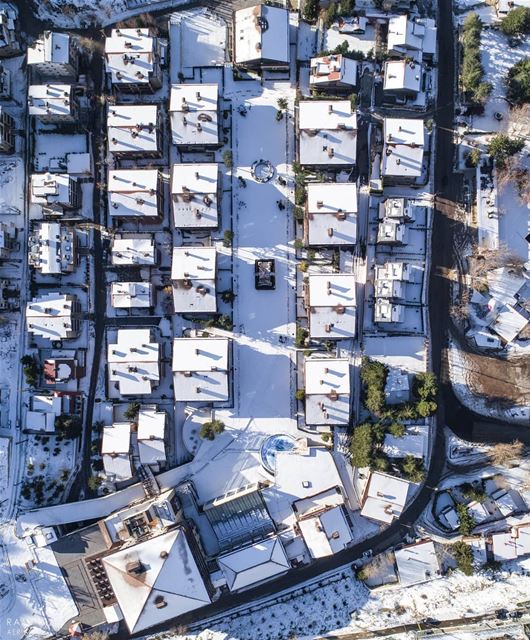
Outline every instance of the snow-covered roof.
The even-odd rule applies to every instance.
[[[309,320],[311,337],[319,338],[339,338],[354,337],[356,328],[356,303],[355,290],[356,284],[354,275],[343,273],[331,273],[327,274],[310,274],[309,279]]]
[[[424,123],[422,119],[384,118],[384,148],[382,156],[382,176],[396,176],[408,178],[420,177],[422,172],[425,138]]]
[[[61,173],[46,173],[42,174],[31,174],[31,202],[36,204],[45,205],[51,205],[53,204],[69,206],[72,202],[71,187],[72,189],[72,181],[77,181],[77,178],[72,178],[70,175]]]
[[[132,470],[129,456],[131,435],[130,434],[130,422],[116,423],[111,426],[104,426],[101,449],[105,473],[115,481],[124,481],[132,478]]]
[[[357,238],[357,188],[355,183],[309,183],[306,188],[307,192],[307,216],[308,238],[309,245],[354,245]]]
[[[311,358],[305,360],[305,416],[307,424],[338,424],[347,425],[349,421],[350,409],[350,364],[348,358]]]
[[[25,424],[25,428],[27,429],[52,433],[55,431],[55,418],[62,413],[62,397],[55,395],[37,395],[31,396],[31,410],[26,411]]]
[[[512,495],[511,490],[501,488],[494,491],[491,495],[491,497],[495,502],[502,515],[506,517],[519,510],[519,508]]]
[[[228,399],[229,338],[174,338],[173,345],[172,372],[173,370],[175,401],[196,401],[207,402],[224,401]]]
[[[410,485],[408,481],[389,475],[377,472],[372,472],[365,495],[361,515],[368,518],[387,523],[391,523],[396,518],[400,516],[405,506]]]
[[[74,269],[75,249],[75,232],[73,228],[62,226],[58,223],[52,222],[42,222],[35,227],[28,239],[29,249],[29,264],[44,274],[58,274],[70,272]]]
[[[218,226],[218,215],[219,169],[217,163],[190,163],[188,164],[175,164],[172,169],[171,192],[174,223],[176,228],[214,228]]]
[[[53,341],[75,337],[79,329],[78,320],[73,316],[79,304],[75,295],[56,292],[49,292],[28,302],[26,309],[26,318],[28,331],[34,335],[43,337]]]
[[[295,520],[293,505],[297,502],[297,511],[308,514],[314,510],[320,510],[327,505],[335,506],[344,502],[342,495],[338,491],[338,500],[336,488],[343,485],[331,452],[324,448],[316,447],[309,447],[292,452],[277,452],[275,458],[275,468],[274,485],[264,490],[262,494],[266,501],[268,510],[272,518],[278,523],[293,524]],[[333,489],[331,497],[322,494]],[[302,505],[299,501],[305,501]]]
[[[159,183],[160,175],[157,169],[119,169],[109,170],[108,179],[108,189],[109,213],[112,218],[158,218],[160,211]]]
[[[376,298],[374,306],[374,322],[379,323],[400,323],[404,321],[405,308],[403,304],[393,302],[386,298]]]
[[[189,312],[202,313],[215,312],[217,308],[216,297],[216,248],[201,246],[182,246],[173,248],[171,276],[173,284],[173,296],[175,313],[182,313]]]
[[[390,17],[388,28],[387,45],[387,49],[391,54],[412,55],[420,62],[424,56],[432,57],[436,50],[436,28],[434,20],[430,19],[410,18],[405,14]]]
[[[505,533],[495,533],[491,535],[492,543],[492,548],[494,559],[495,561],[500,562],[509,560],[513,560],[517,558],[517,542],[510,532]]]
[[[406,244],[407,240],[407,228],[405,224],[395,219],[385,219],[378,224],[377,241],[378,243],[399,244]]]
[[[126,547],[101,559],[130,632],[135,633],[210,603],[210,597],[183,529],[179,527],[159,536],[148,539],[135,545]]]
[[[56,65],[66,65],[70,63],[70,36],[66,33],[45,31],[40,39],[35,41],[33,45],[28,47],[27,52],[27,64],[30,65],[50,63]]]
[[[406,431],[404,437],[397,437],[388,433],[385,436],[383,447],[383,451],[389,458],[403,458],[409,455],[422,459],[426,457],[428,445],[428,427],[425,425],[412,425],[406,427]]]
[[[234,11],[234,26],[235,60],[236,64],[255,61],[270,61],[288,64],[290,59],[289,22],[289,12],[284,8],[269,6],[265,4],[261,4]]]
[[[160,378],[160,345],[152,341],[150,329],[120,329],[117,333],[116,344],[109,343],[107,357],[109,382],[118,384],[120,395],[143,395],[150,394],[154,387],[158,385]]]
[[[152,287],[151,283],[145,282],[111,282],[111,303],[114,308],[147,308],[151,307],[153,303],[152,296]]]
[[[383,87],[384,91],[395,91],[411,93],[417,93],[421,90],[422,71],[422,67],[417,63],[404,60],[392,60],[386,62],[384,68],[384,83]]]
[[[412,220],[415,218],[414,205],[414,201],[410,201],[408,198],[402,197],[394,197],[386,199],[380,203],[379,219],[392,219],[400,221],[407,220]]]
[[[173,145],[217,145],[219,141],[219,122],[218,118],[219,102],[219,84],[177,84],[171,86],[170,101],[170,115]]]
[[[375,279],[379,281],[379,279],[388,281],[409,282],[411,281],[411,271],[409,262],[397,261],[389,261],[379,265],[375,265],[374,269],[375,271]]]
[[[491,319],[489,328],[500,336],[505,342],[509,343],[515,340],[519,334],[528,324],[529,320],[526,316],[522,314],[511,305],[493,304],[493,308],[491,312]]]
[[[73,89],[72,85],[66,84],[57,84],[38,85],[30,85],[28,88],[28,112],[30,116],[45,117],[69,118],[73,116]]]
[[[410,379],[408,370],[392,367],[388,369],[384,390],[386,398],[386,402],[389,404],[396,404],[410,400]]]
[[[298,525],[310,554],[314,558],[319,558],[328,556],[338,552],[345,548],[353,539],[351,530],[346,519],[342,506],[336,506],[318,515],[299,521]]]
[[[323,85],[327,86],[340,85],[348,85],[354,88],[357,83],[358,65],[357,61],[347,58],[340,54],[331,54],[322,57],[312,58],[310,62],[310,84],[317,87]]]
[[[109,150],[112,153],[128,154],[157,153],[159,149],[159,130],[158,106],[153,104],[136,104],[134,105],[112,105],[108,107],[107,122],[107,134]]]
[[[144,265],[148,266],[155,265],[156,261],[156,247],[153,234],[122,234],[124,235],[114,237],[112,241],[112,264],[117,265]]]
[[[166,411],[158,411],[156,406],[152,405],[140,406],[137,422],[138,427],[137,434],[139,453],[141,464],[153,464],[166,461],[165,446]]]
[[[112,29],[111,35],[106,37],[105,44],[106,71],[111,74],[111,82],[118,85],[123,84],[134,84],[145,85],[149,82],[154,72],[157,62],[157,40],[148,28],[138,29],[120,29]]]
[[[301,164],[316,165],[354,165],[356,161],[357,131],[357,118],[349,100],[312,100],[299,102],[299,158]]]
[[[410,545],[395,551],[395,557],[399,576],[400,584],[405,586],[427,581],[440,576],[441,569],[433,542],[431,540]]]
[[[270,579],[285,572],[291,567],[279,537],[272,537],[252,545],[218,557],[217,560],[219,567],[227,579],[228,588],[233,592]]]
[[[526,284],[529,279],[516,270],[505,267],[500,267],[487,272],[486,277],[489,295],[498,302],[502,304],[513,305],[517,303],[518,299],[517,295]]]

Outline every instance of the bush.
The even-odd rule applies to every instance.
[[[451,545],[457,565],[457,568],[463,572],[467,576],[473,575],[474,571],[473,562],[474,558],[472,549],[469,545],[462,541],[459,541]]]
[[[411,482],[416,483],[421,483],[424,479],[425,475],[425,471],[422,460],[411,455],[407,455],[401,462],[400,467],[401,467],[401,471],[405,478]]]
[[[297,326],[296,328],[295,343],[295,347],[300,348],[305,347],[305,342],[309,336],[309,332],[307,329]]]
[[[516,105],[518,105],[530,102],[530,58],[524,58],[518,62],[509,70],[506,78],[507,92],[507,99]]]
[[[233,154],[231,150],[225,150],[222,156],[223,162],[225,165],[227,169],[231,170],[233,167]]]
[[[388,428],[388,432],[395,437],[400,438],[404,436],[406,432],[406,429],[404,425],[400,422],[395,421],[390,424]]]
[[[299,270],[304,273],[308,271],[309,267],[309,265],[308,261],[304,260],[302,260],[299,265]]]
[[[220,420],[213,419],[215,420],[205,422],[202,426],[200,430],[200,437],[204,439],[214,440],[216,436],[222,433],[225,429],[225,424]]]
[[[467,101],[473,104],[483,104],[491,92],[492,86],[488,83],[482,82],[484,71],[481,62],[480,49],[480,45],[482,26],[482,22],[476,13],[470,13],[464,21],[462,35],[462,53],[461,76],[462,87]]]
[[[322,13],[322,17],[325,28],[330,28],[336,19],[338,14],[338,8],[335,0],[330,0],[328,6]]]
[[[372,463],[374,443],[374,436],[371,423],[364,423],[354,428],[350,445],[350,453],[352,466],[360,468],[365,467],[370,467]]]
[[[524,146],[524,139],[520,138],[511,138],[505,134],[498,134],[490,140],[488,148],[489,155],[494,158],[499,168],[504,167],[507,159],[522,150]]]
[[[387,457],[381,453],[379,453],[373,457],[371,465],[371,469],[380,472],[384,472],[388,470],[389,466],[389,461]]]
[[[134,421],[138,416],[140,408],[140,403],[135,401],[130,403],[127,408],[124,412],[124,416],[127,420]]]
[[[303,17],[307,22],[313,22],[317,20],[319,12],[319,0],[306,0],[304,4]]]
[[[93,491],[97,490],[100,485],[101,487],[101,485],[103,481],[101,477],[99,476],[91,476],[88,480],[88,487]]]
[[[478,489],[471,484],[466,482],[460,488],[463,496],[468,500],[477,502],[482,503],[486,500],[487,496],[486,492],[482,489]]]
[[[467,507],[463,504],[460,503],[456,505],[456,509],[459,519],[460,523],[459,528],[459,532],[463,535],[470,535],[477,523],[476,522],[469,512]]]
[[[295,393],[295,398],[297,401],[301,401],[305,399],[305,390],[303,389],[297,389]]]
[[[473,168],[477,167],[480,161],[481,156],[481,152],[479,148],[474,148],[467,154],[465,162],[466,167]]]
[[[223,246],[227,248],[232,246],[232,244],[234,237],[234,232],[231,230],[226,230],[223,235]]]
[[[223,302],[228,303],[232,303],[237,295],[231,290],[225,290],[220,293],[220,296]]]
[[[65,437],[72,438],[78,437],[81,433],[82,423],[80,416],[74,415],[61,414],[55,418],[55,429],[64,435]]]
[[[354,11],[355,7],[355,0],[340,0],[339,9],[339,14],[342,16],[347,16],[351,15]]]
[[[23,366],[23,372],[26,382],[30,386],[35,387],[38,382],[38,377],[41,371],[41,369],[37,361],[32,355],[26,355],[21,358],[20,362]]]
[[[364,390],[364,405],[373,415],[379,415],[383,410],[385,403],[385,395],[384,390],[387,374],[387,368],[381,363],[377,361],[372,361],[367,358],[363,358],[362,362],[360,375]]]
[[[505,18],[501,21],[500,28],[506,35],[511,36],[521,35],[530,33],[530,8],[521,7],[510,10]]]
[[[277,110],[276,115],[276,121],[280,121],[283,119],[284,115],[284,114],[282,110]]]
[[[286,110],[288,106],[288,102],[286,98],[282,97],[277,100],[277,104],[279,109],[282,110]]]
[[[424,400],[420,400],[416,405],[416,411],[419,417],[425,418],[431,416],[435,414],[437,410],[437,403],[433,401]]]

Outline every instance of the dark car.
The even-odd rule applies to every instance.
[[[434,618],[430,617],[422,620],[422,623],[427,626],[438,626],[442,623],[440,621]]]
[[[275,260],[273,259],[255,260],[255,288],[258,290],[271,290],[275,289],[276,282],[275,273]]]
[[[495,611],[496,618],[499,619],[507,619],[509,615],[509,613],[507,609],[499,609]]]

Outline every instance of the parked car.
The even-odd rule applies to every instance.
[[[258,290],[271,290],[275,289],[276,282],[275,273],[275,260],[273,259],[255,260],[255,288]]]

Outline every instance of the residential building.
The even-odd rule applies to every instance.
[[[350,367],[349,360],[345,358],[340,359],[334,358],[307,358],[305,362],[305,422],[309,425],[340,425],[345,426],[349,424],[350,412]]]
[[[104,426],[101,447],[101,452],[105,473],[112,482],[119,482],[128,480],[133,476],[130,458],[131,442],[131,426],[129,422],[122,422],[120,423],[115,423],[110,426]]]
[[[11,72],[4,63],[0,63],[0,100],[5,100],[10,99],[12,94],[11,77]]]
[[[171,196],[174,224],[176,228],[196,229],[200,228],[217,228],[219,223],[219,206],[221,190],[219,167],[217,163],[173,164],[171,183]]]
[[[112,307],[119,309],[148,308],[153,307],[153,288],[151,283],[145,282],[112,282],[110,291],[111,303]]]
[[[354,275],[342,273],[331,273],[327,274],[310,274],[309,283],[306,293],[308,294],[307,305],[309,318],[310,336],[317,339],[341,339],[354,337],[356,333],[356,284]]]
[[[165,411],[159,411],[156,405],[141,405],[137,420],[137,437],[140,463],[152,467],[154,471],[158,471],[166,465],[165,437],[167,415]]]
[[[406,198],[402,197],[391,197],[393,198],[388,198],[381,202],[379,208],[379,219],[384,220],[386,219],[407,222],[414,221],[415,215],[413,202]]]
[[[216,292],[216,247],[200,246],[182,246],[173,248],[171,275],[173,289],[174,313],[213,313],[217,311]]]
[[[489,271],[486,276],[488,287],[489,300],[487,304],[488,312],[486,318],[489,328],[497,334],[506,343],[513,342],[527,326],[530,320],[530,279],[527,270],[518,271],[512,268],[501,267]]]
[[[78,72],[78,60],[79,54],[73,38],[69,34],[49,31],[45,31],[42,36],[33,43],[27,50],[27,61],[28,67],[42,78],[49,78],[65,80],[76,81]]]
[[[274,536],[218,557],[217,562],[226,580],[227,585],[230,591],[237,591],[242,590],[279,576],[288,571],[291,566],[279,537]]]
[[[401,221],[393,219],[385,219],[379,222],[377,234],[377,243],[385,245],[403,245],[407,244],[408,232],[405,223]]]
[[[253,68],[263,68],[282,69],[288,67],[290,58],[289,12],[286,8],[264,4],[259,4],[234,11],[233,35],[234,43],[234,60],[236,65]]]
[[[15,128],[16,128],[15,121],[12,116],[8,114],[4,107],[0,106],[0,153],[12,154],[15,149],[15,141],[16,137]]]
[[[421,90],[422,86],[422,65],[415,62],[406,60],[388,60],[384,66],[384,79],[383,90],[385,93],[394,95],[400,98],[415,98]]]
[[[304,227],[306,241],[309,246],[353,246],[357,239],[357,188],[355,183],[307,183],[306,188],[307,195],[306,204],[306,213]]]
[[[147,223],[151,222],[155,223],[159,221],[163,211],[163,187],[161,173],[155,169],[117,169],[108,171],[108,209],[110,217],[113,221],[118,220],[138,220]]]
[[[28,89],[28,112],[30,116],[33,116],[46,123],[65,123],[78,121],[79,115],[79,101],[72,85],[66,84],[52,83],[54,84],[36,85],[30,85]]]
[[[55,433],[55,419],[62,414],[62,398],[56,394],[48,395],[39,394],[30,396],[30,409],[26,410],[24,431],[36,432]]]
[[[76,296],[72,294],[62,294],[58,292],[50,292],[38,297],[34,298],[27,304],[26,313],[27,330],[34,336],[45,338],[51,341],[57,341],[76,338],[80,330],[80,304]]]
[[[162,145],[162,125],[159,106],[154,104],[137,104],[133,105],[110,105],[107,114],[107,135],[109,151],[112,155],[119,158],[135,157],[157,157],[161,155]]]
[[[106,70],[110,77],[112,87],[123,93],[154,92],[162,86],[161,53],[160,41],[149,28],[126,29],[114,28],[105,40],[105,58]]]
[[[45,388],[52,388],[60,390],[73,391],[77,390],[79,378],[83,376],[85,372],[85,368],[81,363],[78,355],[75,350],[52,350],[49,356],[44,359],[43,366],[43,380]]]
[[[324,507],[309,515],[299,519],[297,525],[312,558],[316,559],[330,556],[346,548],[354,539],[342,504],[328,508]]]
[[[436,28],[434,20],[426,18],[412,18],[405,14],[390,16],[388,27],[387,46],[387,51],[391,57],[409,57],[420,63],[424,60],[432,60],[436,51]]]
[[[426,459],[428,453],[429,441],[429,425],[406,425],[404,436],[398,437],[388,433],[385,436],[382,450],[385,455],[392,459],[402,459],[409,456],[422,460]]]
[[[395,551],[395,557],[399,579],[401,586],[407,586],[425,582],[442,576],[441,568],[434,544],[431,540],[415,542],[414,544],[405,546]]]
[[[219,86],[215,84],[208,84],[180,84],[172,85],[170,96],[170,119],[173,143],[179,147],[190,148],[214,148],[220,146],[219,129]]]
[[[112,264],[116,266],[155,266],[158,261],[158,253],[156,247],[154,235],[146,233],[123,233],[113,236],[111,248],[111,254]]]
[[[391,405],[401,404],[410,400],[411,389],[410,380],[410,376],[408,371],[399,369],[395,367],[389,367],[387,371],[387,375],[384,389],[386,404]]]
[[[362,498],[362,505],[361,516],[385,523],[390,524],[394,519],[399,517],[403,511],[407,500],[410,484],[408,481],[392,476],[378,472],[374,472],[370,474],[370,478]]]
[[[138,396],[151,394],[160,381],[160,346],[158,342],[153,342],[150,329],[119,329],[117,333],[116,343],[108,343],[108,353],[107,357],[109,386],[113,385],[122,396]]]
[[[116,551],[102,557],[101,562],[116,600],[130,633],[134,634],[165,622],[170,619],[184,614],[210,604],[212,591],[206,571],[201,571],[201,559],[193,550],[197,545],[187,535],[184,527],[178,526],[160,535],[137,540],[134,544],[128,544]],[[149,529],[151,523],[147,522],[143,529]]]
[[[374,281],[374,293],[376,297],[397,299],[405,298],[406,283],[411,282],[412,278],[410,264],[403,262],[387,262],[381,265],[375,265],[374,270],[375,274]]]
[[[299,102],[298,110],[299,152],[299,160],[302,165],[315,166],[327,166],[331,168],[343,166],[352,166],[356,164],[357,135],[357,119],[350,100],[308,100]]]
[[[28,238],[29,250],[28,259],[29,265],[44,275],[59,275],[73,272],[77,263],[76,238],[74,227],[67,227],[57,222],[43,222],[36,224]]]
[[[0,260],[8,259],[13,248],[14,248],[17,231],[16,227],[13,222],[0,222]]]
[[[64,216],[67,211],[78,210],[81,206],[81,200],[82,196],[81,187],[81,183],[77,177],[73,177],[68,174],[58,173],[45,173],[31,175],[31,204],[38,204],[42,206],[43,215],[48,216]]]
[[[374,308],[374,323],[400,323],[404,322],[405,307],[403,304],[392,302],[391,300],[384,298],[376,298]]]
[[[229,338],[174,338],[173,346],[172,369],[173,373],[175,401],[194,402],[226,402],[229,398],[229,383],[228,379],[230,368]]]
[[[20,54],[21,48],[19,41],[18,26],[18,10],[15,4],[9,3],[0,3],[0,57],[6,57]]]
[[[384,144],[382,159],[381,175],[385,184],[404,183],[414,182],[421,178],[423,171],[424,148],[425,142],[425,129],[423,119],[385,118],[383,126]]]
[[[310,59],[310,87],[316,90],[321,90],[343,92],[351,92],[357,87],[358,67],[358,62],[339,54],[331,54]]]

